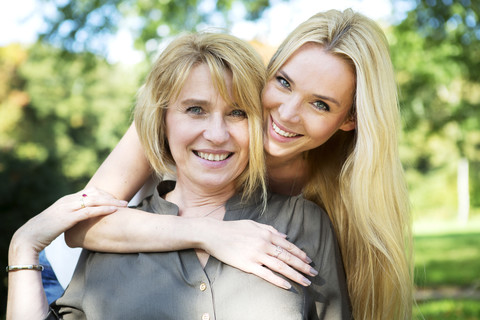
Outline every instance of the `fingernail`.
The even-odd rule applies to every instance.
[[[120,201],[122,207],[123,206],[127,206],[128,204],[128,202],[123,200]]]
[[[287,235],[281,232],[279,232],[280,235],[285,238],[287,237]]]
[[[318,271],[313,268],[311,268],[309,273],[313,275],[314,276],[318,275]]]
[[[307,255],[306,260],[309,265],[312,261]]]
[[[291,288],[291,284],[287,281],[285,281],[283,287],[286,289],[290,289]]]
[[[305,286],[309,286],[311,283],[311,281],[304,277],[302,280],[302,282]]]

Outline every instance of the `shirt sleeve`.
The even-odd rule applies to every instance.
[[[312,202],[304,200],[297,210],[303,210],[301,214],[295,213],[295,217],[303,217],[302,226],[301,238],[304,238],[300,242],[309,256],[312,260],[312,265],[320,274],[310,279],[312,283],[308,288],[310,293],[308,296],[313,300],[310,305],[315,306],[315,310],[310,310],[309,319],[352,319],[350,303],[348,294],[344,268],[338,244],[331,222],[328,216],[322,209]]]

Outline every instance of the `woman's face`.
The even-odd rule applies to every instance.
[[[307,43],[293,54],[267,83],[263,92],[262,98],[266,119],[265,150],[270,156],[288,159],[294,159],[305,151],[316,148],[324,143],[338,130],[348,131],[355,128],[355,121],[348,117],[349,111],[352,105],[355,86],[355,78],[352,68],[342,59],[324,51],[322,47],[317,44]]]
[[[207,188],[220,188],[234,187],[236,178],[242,173],[248,162],[248,151],[249,143],[248,122],[245,112],[232,105],[227,103],[217,91],[211,78],[208,66],[204,64],[200,64],[192,69],[177,99],[169,105],[166,115],[167,138],[171,152],[177,168],[177,181],[185,183],[192,187],[200,187],[203,191]],[[228,91],[231,97],[232,89],[232,75],[226,72],[225,80]]]

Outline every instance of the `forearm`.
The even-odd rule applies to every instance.
[[[212,219],[186,218],[170,215],[154,214],[140,210],[127,208],[119,208],[115,214],[95,219],[91,219],[80,223],[65,233],[65,238],[68,245],[72,247],[82,247],[91,250],[105,252],[123,253],[144,252],[162,252],[180,250],[191,248],[205,248],[203,230],[207,230],[216,222]]]
[[[133,196],[141,187],[152,173],[151,167],[145,157],[143,148],[138,138],[134,123],[130,127],[115,148],[99,168],[87,185],[87,187],[95,187],[111,194],[117,198],[129,201]]]
[[[22,319],[44,319],[48,311],[48,303],[43,288],[41,275],[41,271],[31,270],[20,270],[16,271],[10,271],[8,275],[8,289],[7,312],[7,320]],[[33,247],[28,247],[28,243],[16,234],[12,239],[10,246],[8,262],[10,266],[17,265],[25,265],[38,264],[38,254]]]

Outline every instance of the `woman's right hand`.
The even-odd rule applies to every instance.
[[[267,281],[282,288],[289,289],[292,285],[287,281],[273,272],[274,271],[304,286],[310,285],[310,281],[301,273],[311,276],[317,275],[317,271],[309,265],[311,261],[307,254],[286,239],[286,235],[281,233],[271,226],[249,220],[229,221],[221,221],[209,218],[204,218],[209,220],[209,234],[202,248],[211,255],[223,262],[245,272],[254,274]]]

